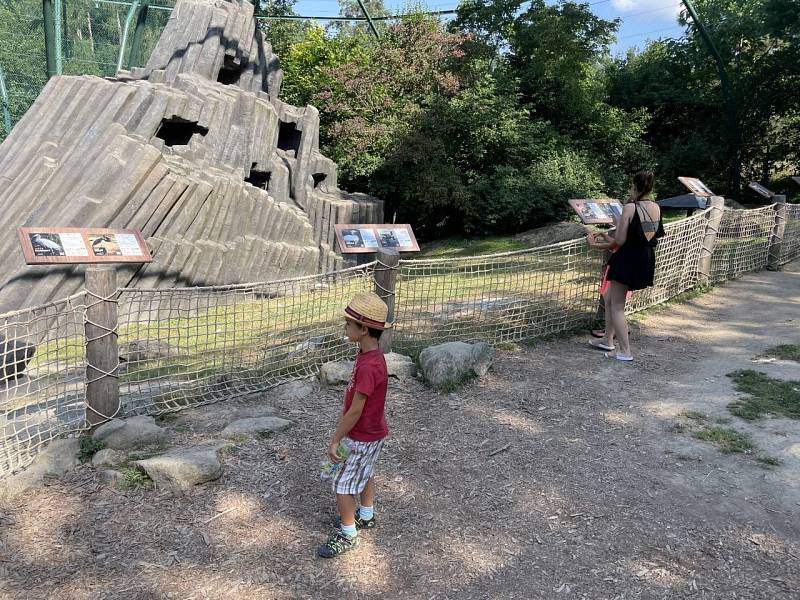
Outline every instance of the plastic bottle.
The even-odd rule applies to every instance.
[[[341,440],[337,448],[337,454],[342,460],[343,462],[335,463],[329,459],[321,462],[321,466],[320,479],[325,480],[331,479],[339,470],[352,452],[352,448],[343,440]]]

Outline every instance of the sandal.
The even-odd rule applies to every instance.
[[[633,362],[633,358],[632,355],[627,355],[619,354],[615,352],[613,353],[607,352],[603,354],[605,358],[615,359],[622,362]]]
[[[590,340],[588,343],[593,348],[601,350],[610,352],[615,350],[615,346],[609,345],[601,341]]]

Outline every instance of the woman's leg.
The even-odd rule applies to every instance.
[[[626,295],[628,291],[628,287],[616,281],[611,281],[610,287],[608,292],[611,306],[610,317],[618,343],[616,353],[629,356],[631,355],[629,340],[628,328],[625,316],[625,311]]]
[[[605,334],[602,342],[609,346],[614,346],[615,329],[612,319],[612,313],[613,301],[609,288],[603,296],[604,300]]]

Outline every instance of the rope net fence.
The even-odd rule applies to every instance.
[[[252,394],[289,381],[318,373],[322,363],[354,358],[355,347],[344,339],[342,310],[355,293],[375,289],[376,262],[345,270],[288,280],[216,287],[117,290],[120,416],[152,415]],[[583,238],[510,253],[462,258],[402,260],[397,268],[394,349],[413,355],[427,345],[449,341],[486,341],[495,346],[587,327],[596,318],[603,253],[591,250]],[[0,316],[1,353],[0,416],[3,425],[0,452],[0,478],[27,466],[42,447],[55,437],[78,435],[86,430],[86,294],[80,294],[61,301]],[[631,313],[668,300],[698,285],[698,263],[710,213],[704,212],[668,225],[658,246],[655,286],[635,293],[629,305]],[[757,209],[724,211],[711,263],[713,283],[766,267],[777,212],[771,206]],[[780,259],[785,263],[800,255],[800,205],[789,205]]]
[[[341,311],[355,293],[372,289],[374,262],[347,270],[290,280],[223,287],[183,288],[164,290],[122,289],[119,299],[118,342],[121,362],[120,385],[121,415],[155,414],[253,393],[290,380],[316,373],[324,362],[354,358],[355,348],[344,339]]]
[[[78,434],[86,428],[85,387],[84,294],[78,294],[65,300],[4,315],[0,319],[0,376],[3,382],[0,392],[0,420],[2,424],[0,450],[0,477],[29,464],[37,452],[53,438]]]

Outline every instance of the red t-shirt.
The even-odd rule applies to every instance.
[[[388,385],[388,373],[384,356],[380,347],[367,352],[360,352],[357,357],[345,397],[343,414],[349,410],[356,392],[364,394],[367,398],[361,416],[347,436],[355,441],[368,442],[377,441],[386,437],[389,431],[384,412],[385,401]]]

